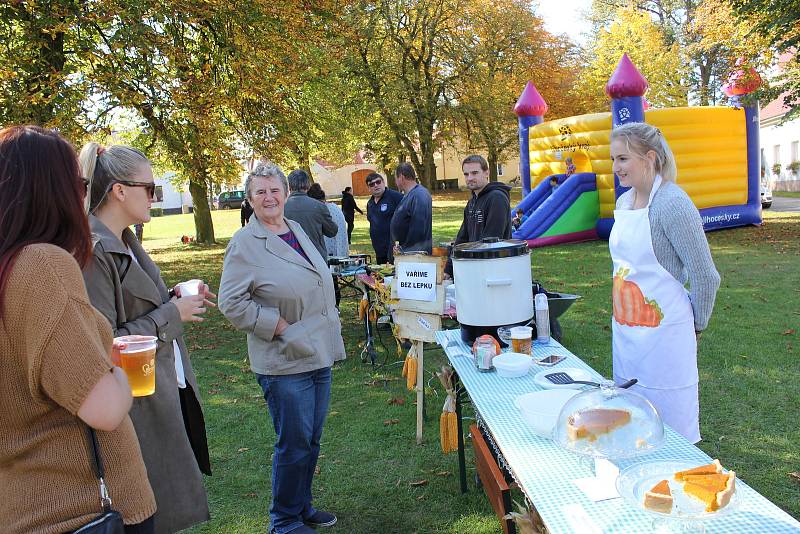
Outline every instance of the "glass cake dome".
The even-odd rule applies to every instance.
[[[617,387],[610,381],[604,381],[600,387],[584,391],[571,398],[562,408],[553,431],[553,440],[565,449],[587,457],[611,459],[627,458],[649,452],[661,446],[664,441],[664,425],[654,406],[643,396],[635,392]]]

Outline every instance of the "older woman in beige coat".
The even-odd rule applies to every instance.
[[[333,282],[326,262],[298,223],[284,218],[284,206],[288,191],[286,178],[278,167],[272,164],[259,164],[246,180],[246,194],[255,212],[248,225],[234,234],[226,251],[219,295],[219,308],[235,327],[247,333],[248,350],[251,367],[263,391],[277,436],[274,451],[272,470],[271,532],[278,534],[309,534],[315,532],[311,527],[331,526],[337,521],[334,514],[315,509],[312,505],[311,485],[320,449],[320,441],[330,398],[332,364],[345,357],[340,323],[335,304]]]
[[[81,152],[80,159],[84,175],[89,181],[87,200],[93,247],[93,257],[83,273],[90,301],[110,322],[116,337],[133,334],[155,336],[159,339],[156,357],[156,389],[153,395],[135,398],[130,412],[157,504],[154,520],[156,533],[173,533],[209,519],[209,510],[201,471],[210,474],[210,468],[205,428],[198,387],[183,337],[183,322],[203,320],[199,317],[211,303],[202,295],[213,296],[204,285],[200,296],[181,296],[166,288],[158,269],[128,226],[149,221],[149,212],[155,186],[150,163],[142,153],[130,147],[116,145],[106,150],[95,143],[88,143]]]

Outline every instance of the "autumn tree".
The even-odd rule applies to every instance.
[[[626,53],[651,85],[646,97],[652,105],[659,107],[687,105],[688,89],[684,83],[687,75],[686,68],[681,58],[680,47],[677,42],[668,43],[668,39],[659,25],[654,22],[648,14],[631,7],[623,7],[618,10],[614,19],[608,28],[599,30],[589,52],[589,62],[582,72],[575,87],[575,94],[579,96],[587,107],[596,110],[606,109],[609,105],[603,89],[623,54]]]
[[[764,40],[749,35],[752,23],[736,19],[731,13],[730,2],[722,0],[593,0],[591,17],[596,31],[608,27],[620,8],[626,7],[647,15],[661,30],[668,45],[676,42],[683,61],[686,66],[684,84],[688,89],[692,98],[700,105],[714,104],[724,98],[721,89],[738,58],[744,58],[755,67],[763,69],[772,57]]]
[[[79,0],[52,0],[47,2],[25,2],[17,1],[0,3],[0,95],[0,124],[31,123],[57,128],[77,142],[84,133],[80,119],[90,86],[80,73],[80,68],[83,52],[92,46],[92,36],[81,27],[86,22]]]
[[[758,35],[767,40],[778,52],[787,53],[788,59],[786,63],[782,65],[782,73],[775,82],[778,90],[784,93],[784,104],[791,108],[783,120],[791,120],[800,115],[800,55],[797,50],[800,45],[800,23],[798,23],[798,13],[800,13],[800,0],[732,0],[732,4],[740,22],[747,25]]]
[[[453,60],[453,51],[461,48],[458,40],[462,39],[463,0],[361,0],[344,13],[344,25],[352,29],[346,35],[350,46],[349,69],[364,85],[375,108],[409,158],[423,184],[430,189],[434,186],[436,175],[434,154],[438,147],[436,133],[442,126],[450,109],[454,84],[461,74],[457,69]]]
[[[467,4],[463,19],[467,30],[462,45],[455,58],[462,73],[454,85],[454,119],[455,137],[461,141],[466,140],[471,148],[483,149],[487,152],[491,181],[497,181],[497,164],[518,142],[517,121],[512,108],[527,80],[534,80],[539,91],[551,105],[551,116],[572,115],[576,110],[565,89],[573,83],[575,70],[570,68],[570,52],[573,45],[549,34],[544,28],[543,21],[531,12],[528,3],[518,0],[473,0]]]

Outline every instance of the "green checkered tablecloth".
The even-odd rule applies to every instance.
[[[436,337],[459,376],[477,411],[521,489],[535,506],[551,533],[622,533],[653,532],[653,516],[628,504],[621,497],[594,503],[571,481],[591,475],[577,456],[558,447],[552,440],[538,436],[526,426],[514,404],[516,396],[542,389],[534,382],[532,372],[524,377],[508,379],[498,377],[497,373],[479,373],[469,355],[470,349],[460,340],[460,330],[437,331]],[[800,523],[740,480],[737,484],[740,500],[739,508],[726,515],[704,522],[706,532],[736,534],[800,533]],[[710,457],[667,426],[665,443],[661,448],[640,458],[614,462],[621,470],[638,462],[656,460],[684,460],[701,464],[710,462]],[[585,369],[598,379],[600,375],[553,339],[547,347],[534,342],[534,358],[560,353],[568,358],[559,367],[575,367]],[[737,473],[746,481],[748,473]]]

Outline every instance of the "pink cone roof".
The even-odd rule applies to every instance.
[[[647,81],[631,61],[625,52],[617,65],[614,72],[607,82],[605,89],[606,94],[611,98],[643,96],[647,90],[649,86]]]
[[[517,116],[542,116],[548,111],[548,105],[538,91],[532,81],[528,81],[515,106],[514,111]]]
[[[751,67],[747,67],[744,61],[741,58],[737,60],[736,65],[739,68],[731,74],[727,82],[721,87],[728,97],[748,94],[753,92],[761,86],[762,80],[758,73]]]

